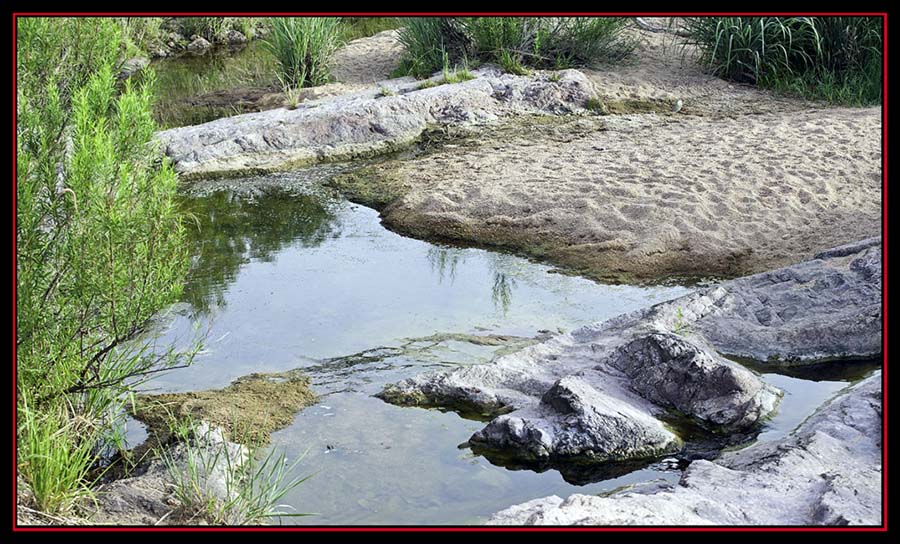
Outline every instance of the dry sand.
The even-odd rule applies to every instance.
[[[548,121],[522,119],[412,159],[388,161],[367,171],[373,181],[404,187],[405,195],[382,210],[387,225],[413,235],[503,246],[547,259],[594,277],[610,280],[648,279],[671,275],[743,275],[802,261],[818,251],[881,234],[881,108],[835,108],[800,100],[787,99],[705,75],[672,44],[673,36],[640,31],[643,40],[631,64],[586,72],[614,111],[657,111]],[[680,113],[671,113],[671,106],[679,97],[685,103]]]
[[[386,30],[371,36],[351,41],[337,51],[332,59],[332,74],[336,81],[347,84],[369,84],[391,78],[391,73],[399,64],[403,49],[402,45],[397,41],[397,30]]]

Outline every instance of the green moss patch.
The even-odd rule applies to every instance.
[[[316,397],[309,387],[309,378],[295,370],[281,373],[255,373],[239,378],[223,389],[194,392],[136,396],[134,417],[148,424],[153,432],[166,432],[173,422],[186,419],[203,420],[220,427],[228,433],[230,439],[258,445],[267,444],[271,433],[287,426],[293,421],[295,413],[316,402]]]

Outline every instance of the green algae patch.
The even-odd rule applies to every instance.
[[[608,100],[604,102],[605,107],[608,114],[619,115],[650,113],[672,113],[676,102],[662,99],[625,99],[623,100]]]
[[[342,193],[351,201],[380,210],[404,196],[410,188],[408,184],[402,181],[400,176],[376,165],[362,168],[332,177],[326,184]]]
[[[295,370],[279,373],[255,373],[239,378],[223,389],[194,392],[150,395],[140,395],[135,398],[134,417],[146,423],[152,431],[165,433],[175,422],[186,420],[203,420],[220,427],[227,433],[230,439],[260,445],[268,443],[271,433],[289,425],[298,411],[316,402],[316,397],[309,387],[309,378]]]

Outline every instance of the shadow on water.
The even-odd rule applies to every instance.
[[[576,460],[545,460],[525,461],[511,457],[500,452],[484,449],[468,443],[462,443],[460,449],[471,448],[472,453],[483,457],[492,464],[507,470],[532,472],[540,474],[549,471],[557,471],[565,482],[575,486],[584,486],[621,477],[639,470],[644,469],[668,456],[612,462],[608,461],[594,463]]]
[[[760,374],[775,374],[803,380],[816,382],[827,381],[842,381],[853,382],[863,379],[871,372],[880,368],[882,364],[881,359],[847,359],[800,365],[785,366],[772,364],[747,358],[724,355],[725,357],[738,363]]]

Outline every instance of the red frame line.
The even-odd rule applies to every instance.
[[[164,532],[274,531],[325,532],[527,532],[634,532],[686,531],[721,532],[749,531],[754,532],[886,532],[888,528],[887,517],[888,399],[887,286],[888,282],[887,253],[888,244],[887,219],[887,176],[888,41],[888,12],[607,12],[350,12],[52,12],[12,12],[13,86],[13,118],[12,129],[13,151],[13,244],[16,245],[17,220],[16,193],[17,168],[15,159],[17,118],[16,102],[16,21],[18,17],[33,16],[54,17],[77,16],[81,17],[192,16],[457,16],[642,16],[650,17],[689,16],[877,16],[882,18],[883,24],[882,175],[882,344],[883,348],[882,377],[883,398],[882,471],[882,525],[873,527],[765,526],[719,526],[709,527],[687,526],[617,526],[563,527],[439,526],[435,527],[415,526],[296,526],[222,527],[88,526],[61,527],[57,526],[19,526],[15,520],[15,507],[17,495],[16,432],[16,364],[12,364],[13,382],[12,400],[13,428],[13,532],[20,532],[130,532],[141,531]],[[13,254],[13,361],[16,361],[16,320],[17,252]]]

